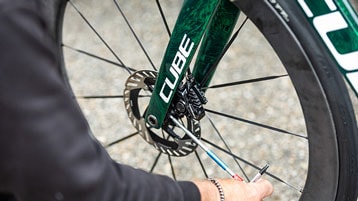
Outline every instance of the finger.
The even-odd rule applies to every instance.
[[[258,184],[257,189],[260,195],[262,195],[262,198],[265,198],[269,196],[273,193],[274,189],[272,185],[269,181],[262,179],[258,180],[255,184]]]

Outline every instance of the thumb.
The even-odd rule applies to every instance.
[[[253,183],[249,183],[253,185],[254,189],[256,189],[256,194],[259,195],[263,199],[270,196],[273,192],[273,188],[272,184],[268,181],[263,179],[261,179]]]

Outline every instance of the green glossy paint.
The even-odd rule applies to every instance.
[[[327,34],[329,38],[332,42],[335,47],[340,54],[345,54],[358,50],[358,39],[356,33],[357,32],[354,32],[352,28],[346,28],[348,29],[344,29],[332,32],[327,33]]]
[[[318,34],[337,63],[340,70],[358,97],[358,17],[352,6],[348,0],[296,0],[306,14],[309,21]]]
[[[358,19],[354,12],[354,11],[350,4],[349,5],[347,1],[344,1],[340,0],[336,2],[348,23],[350,25],[345,29],[343,29],[327,33],[328,37],[329,37],[339,53],[344,54],[358,50]]]
[[[195,80],[200,84],[207,75],[208,77],[207,81],[200,87],[207,87],[212,77],[215,72],[217,65],[217,61],[220,57],[232,33],[237,21],[239,14],[239,9],[227,0],[223,0],[219,5],[215,14],[207,30],[198,54],[198,57],[194,66],[193,73]],[[211,73],[208,75],[206,74]]]
[[[161,127],[165,118],[172,99],[177,88],[184,76],[199,44],[211,19],[215,12],[221,0],[185,0],[179,15],[160,67],[159,73],[145,117],[148,123],[148,116],[151,115],[157,119],[157,124],[153,127],[158,128]]]
[[[340,69],[343,74],[355,93],[358,98],[358,17],[357,13],[349,2],[348,0],[337,0],[336,3],[344,17],[348,25],[348,27],[339,31],[330,33],[328,35],[337,49],[341,54],[357,53],[356,54],[355,62],[356,66],[351,69],[347,70],[341,67]]]

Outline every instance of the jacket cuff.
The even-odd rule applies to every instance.
[[[180,187],[182,190],[184,196],[184,200],[187,201],[199,201],[201,200],[201,196],[198,188],[193,182],[185,181],[179,181],[178,183]]]

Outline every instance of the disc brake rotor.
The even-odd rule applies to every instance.
[[[124,101],[126,110],[129,118],[133,125],[146,142],[154,146],[158,150],[164,153],[174,156],[185,156],[193,152],[197,148],[197,144],[179,128],[177,128],[171,120],[167,120],[160,129],[151,128],[145,121],[145,112],[148,105],[151,93],[157,78],[157,72],[148,70],[142,70],[134,73],[128,78],[125,84],[124,95]],[[180,120],[187,128],[190,131],[198,138],[200,138],[201,129],[200,128],[199,122],[184,115]]]

